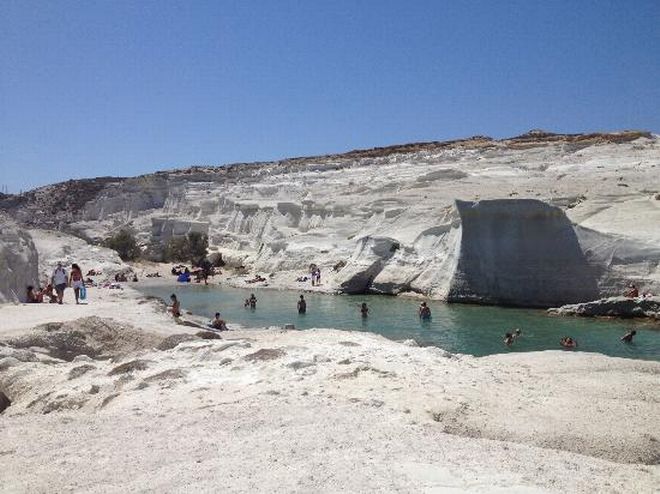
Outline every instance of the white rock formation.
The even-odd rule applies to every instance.
[[[386,293],[414,292],[440,299],[524,305],[553,305],[618,294],[630,279],[650,291],[660,292],[660,139],[645,133],[598,134],[583,136],[558,136],[536,133],[501,141],[478,138],[450,143],[432,143],[270,163],[212,168],[196,168],[104,183],[79,210],[68,209],[61,217],[64,227],[91,239],[99,239],[130,223],[144,243],[191,231],[208,231],[212,248],[221,252],[230,265],[244,265],[261,274],[275,273],[283,283],[295,286],[295,278],[305,273],[311,262],[323,267],[324,289]],[[36,215],[37,208],[22,206],[14,210],[23,219]],[[330,269],[341,262],[346,266],[336,273]],[[43,190],[34,193],[43,199],[49,195]]]
[[[38,254],[31,237],[28,232],[22,229],[6,218],[0,215],[0,303],[12,301],[24,301],[27,285],[37,286]]]
[[[540,306],[557,305],[566,300],[590,300],[599,296],[596,277],[581,248],[573,226],[561,209],[536,200],[494,200],[476,202],[456,201],[461,220],[461,242],[458,255],[458,261],[448,299],[453,301]]]
[[[74,263],[78,263],[84,274],[92,269],[98,272],[102,272],[105,277],[112,277],[115,273],[126,271],[130,269],[120,258],[114,250],[90,244],[84,240],[61,232],[33,229],[30,233],[39,256],[38,270],[41,281],[49,279],[58,262],[62,262],[67,269]]]

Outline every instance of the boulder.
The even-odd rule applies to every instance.
[[[461,221],[461,238],[456,269],[448,297],[449,301],[544,307],[591,300],[599,296],[595,273],[588,263],[582,250],[572,224],[561,209],[538,200],[524,199],[455,202]]]
[[[0,302],[12,302],[25,301],[26,291],[28,284],[38,288],[38,254],[30,234],[5,217],[0,216],[0,274]]]
[[[626,318],[645,317],[655,319],[660,321],[660,297],[631,298],[625,297],[612,297],[583,303],[566,305],[556,308],[548,309],[548,313],[556,315],[570,315],[588,317],[617,317]]]

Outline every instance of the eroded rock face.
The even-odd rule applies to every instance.
[[[25,301],[26,289],[28,285],[38,286],[38,255],[35,246],[29,233],[0,215],[0,274],[0,302],[19,301]]]
[[[228,268],[242,266],[253,273],[282,275],[278,282],[290,288],[302,288],[295,280],[306,273],[313,262],[323,270],[323,290],[393,294],[412,292],[439,299],[530,305],[553,305],[618,294],[629,281],[655,293],[660,292],[660,180],[660,140],[652,134],[636,132],[583,135],[559,135],[546,132],[535,132],[499,141],[481,137],[444,143],[422,143],[275,162],[214,167],[198,167],[126,179],[60,184],[0,200],[0,206],[28,223],[71,230],[88,239],[103,239],[120,225],[131,224],[143,246],[192,231],[208,232],[211,252],[220,252]],[[49,198],[73,187],[85,201],[58,207]],[[485,211],[494,201],[500,201],[510,218],[499,220]],[[535,214],[515,201],[531,199],[544,203]],[[456,207],[455,200],[480,205],[477,216],[464,216],[472,206]],[[550,281],[550,290],[541,298],[541,287]],[[525,232],[516,239],[517,229]]]
[[[476,202],[457,201],[456,206],[461,218],[462,234],[457,264],[448,298],[451,301],[533,306],[546,306],[595,299],[598,295],[596,277],[581,248],[573,226],[561,209],[536,200],[492,200]]]

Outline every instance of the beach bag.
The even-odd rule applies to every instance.
[[[85,300],[86,298],[86,289],[84,285],[80,288],[79,299],[81,300]]]

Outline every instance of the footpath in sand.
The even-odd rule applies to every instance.
[[[306,331],[238,330],[222,333],[222,339],[204,340],[191,336],[198,330],[177,325],[162,312],[162,306],[129,288],[122,291],[90,289],[89,305],[5,305],[0,308],[0,389],[13,403],[0,414],[0,483],[2,492],[251,492],[258,491],[281,492],[656,492],[660,481],[660,416],[659,363],[558,351],[501,355],[479,358],[449,354],[438,348],[413,347],[370,334],[323,329]],[[54,321],[62,322],[31,331],[35,325]],[[82,339],[88,346],[69,344]],[[60,352],[67,345],[66,361]]]

